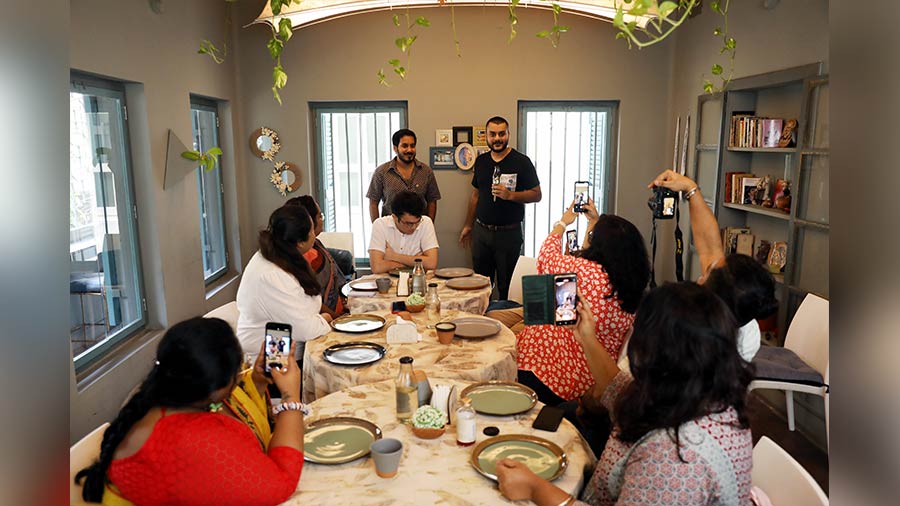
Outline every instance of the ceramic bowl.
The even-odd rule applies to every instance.
[[[406,306],[407,310],[411,313],[416,313],[420,312],[424,310],[426,306],[425,304],[414,305],[406,304]]]
[[[441,428],[419,428],[412,425],[412,430],[414,434],[418,437],[422,439],[435,439],[443,435],[446,430],[446,426]]]

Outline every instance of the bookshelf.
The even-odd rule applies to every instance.
[[[703,188],[707,204],[715,211],[720,227],[749,228],[754,237],[753,250],[755,256],[761,240],[787,243],[785,270],[775,274],[777,297],[781,303],[777,320],[778,336],[768,344],[783,344],[784,332],[797,308],[808,292],[828,298],[828,185],[829,163],[828,136],[828,77],[821,75],[822,63],[815,63],[733,80],[725,92],[699,96],[698,103],[692,178]],[[733,145],[732,116],[741,117],[796,119],[795,145],[790,147],[741,147]],[[726,182],[726,174],[744,172],[759,177],[769,176],[772,182],[782,179],[790,182],[791,203],[789,211],[734,200],[733,180]],[[689,248],[687,264],[689,279],[695,279],[702,273],[695,251]]]

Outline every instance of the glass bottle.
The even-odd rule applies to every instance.
[[[437,283],[428,283],[428,291],[425,300],[427,310],[427,314],[429,321],[436,322],[440,319],[441,303],[437,290]]]
[[[471,404],[471,400],[468,396],[460,399],[461,405],[457,408],[456,413],[457,444],[460,446],[469,446],[475,443],[477,427],[476,426],[476,413]]]
[[[424,296],[426,289],[426,275],[422,259],[418,258],[415,261],[414,267],[412,273],[412,284],[411,293],[417,293]]]
[[[396,399],[396,408],[398,420],[405,421],[409,420],[418,407],[418,388],[414,376],[412,362],[413,364],[413,357],[405,356],[400,359],[400,371],[395,383]]]

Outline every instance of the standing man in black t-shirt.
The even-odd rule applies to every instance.
[[[542,195],[535,167],[527,156],[509,147],[509,124],[503,117],[495,116],[486,122],[486,135],[491,151],[477,157],[472,182],[473,189],[464,226],[459,237],[460,244],[464,247],[471,245],[474,271],[493,279],[495,275],[500,299],[506,300],[513,271],[523,244],[522,222],[526,203],[540,202]]]

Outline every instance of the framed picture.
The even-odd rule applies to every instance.
[[[787,242],[777,241],[772,244],[767,261],[769,271],[773,273],[778,273],[782,272],[785,266],[787,258]]]
[[[456,169],[456,164],[454,158],[454,148],[451,146],[430,147],[430,165],[433,170],[449,170]]]
[[[453,129],[436,129],[436,139],[435,146],[453,146]]]
[[[452,127],[453,139],[453,146],[455,147],[461,144],[466,143],[471,144],[473,141],[473,127],[469,126],[465,127]]]
[[[485,127],[473,127],[473,134],[474,138],[473,145],[476,147],[487,147],[486,135],[486,131]]]
[[[460,143],[455,149],[455,155],[454,159],[457,167],[462,170],[471,170],[474,166],[476,157],[477,157],[475,149],[470,143]]]

